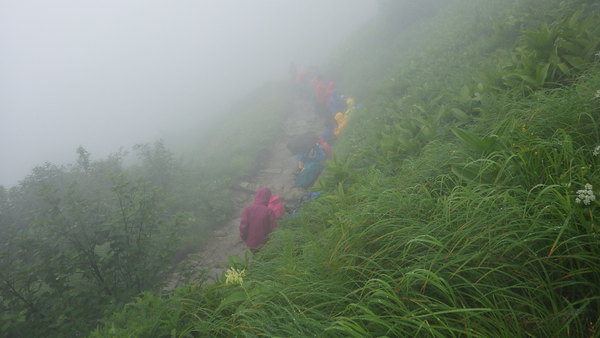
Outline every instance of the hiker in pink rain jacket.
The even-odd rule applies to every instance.
[[[274,213],[277,219],[285,215],[285,209],[280,197],[281,196],[275,195],[271,195],[268,205],[269,209],[271,209]]]
[[[253,204],[246,207],[242,212],[240,226],[240,235],[250,249],[257,249],[266,243],[268,234],[274,231],[278,225],[276,221],[276,215],[268,206],[269,200],[271,196],[270,190],[266,188],[259,188],[255,195]]]

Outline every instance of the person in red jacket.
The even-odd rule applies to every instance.
[[[271,196],[271,191],[267,188],[261,188],[256,191],[253,203],[243,209],[239,228],[241,237],[252,251],[255,251],[267,242],[267,236],[277,228],[276,216],[272,209],[268,207],[269,200]]]
[[[325,153],[326,157],[326,159],[331,159],[332,155],[332,151],[330,146],[328,142],[326,142],[322,137],[318,137],[318,142],[321,146]]]

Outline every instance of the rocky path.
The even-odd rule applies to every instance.
[[[285,206],[293,206],[298,204],[300,200],[307,192],[303,189],[293,187],[296,168],[295,156],[285,147],[291,136],[302,134],[311,130],[319,135],[324,129],[323,119],[317,117],[313,104],[306,100],[296,99],[282,126],[283,132],[281,136],[272,146],[264,162],[260,167],[259,171],[253,179],[246,182],[241,182],[235,187],[236,193],[234,200],[234,215],[238,216],[212,232],[202,251],[189,255],[186,261],[179,266],[185,266],[185,270],[174,274],[164,290],[171,290],[182,282],[195,279],[204,269],[208,274],[209,280],[218,278],[227,267],[229,256],[238,255],[243,258],[246,252],[246,247],[239,235],[239,225],[241,212],[244,207],[252,203],[255,191],[260,187],[268,187],[273,194],[280,195]]]

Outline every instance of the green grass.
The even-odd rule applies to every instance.
[[[572,73],[568,79],[530,90],[505,85],[495,63],[501,56],[517,52],[521,27],[532,30],[561,23],[583,5],[591,18],[600,10],[592,1],[548,2],[529,0],[509,2],[489,1],[458,1],[423,23],[386,35],[386,41],[375,41],[384,28],[373,25],[336,59],[340,73],[357,72],[343,77],[341,85],[367,94],[365,106],[353,115],[335,150],[335,158],[318,184],[322,195],[305,205],[296,216],[283,219],[279,229],[252,262],[243,264],[247,272],[243,286],[218,284],[201,288],[190,286],[169,297],[145,296],[127,310],[113,315],[93,336],[144,336],[152,326],[154,335],[191,336],[453,336],[496,337],[597,336],[600,329],[600,250],[596,217],[598,200],[587,206],[575,202],[576,192],[589,183],[600,188],[600,157],[591,154],[600,141],[597,121],[600,117],[600,57],[589,58],[583,68]],[[350,55],[352,49],[361,50],[378,45],[378,63],[365,68]]]

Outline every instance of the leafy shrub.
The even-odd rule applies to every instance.
[[[585,12],[581,9],[569,17],[543,26],[537,29],[525,31],[519,39],[519,45],[513,53],[512,58],[503,68],[502,76],[506,86],[511,87],[521,86],[528,90],[541,88],[550,85],[554,86],[572,78],[581,71],[586,69],[600,47],[600,29],[597,24],[599,18],[596,12]]]

